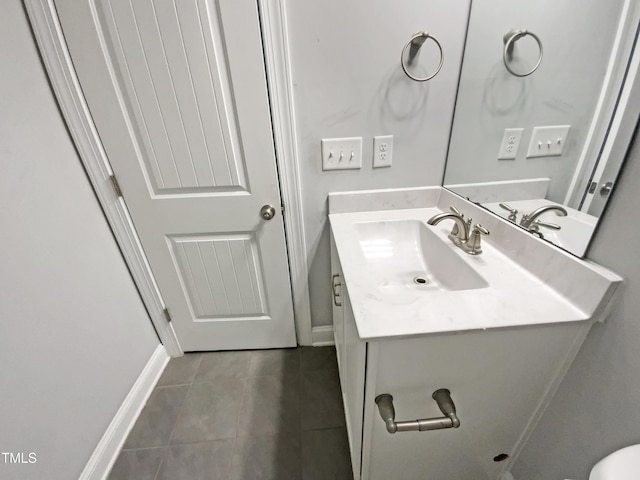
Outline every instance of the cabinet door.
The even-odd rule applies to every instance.
[[[363,478],[374,480],[444,480],[496,480],[510,464],[510,460],[495,462],[493,458],[503,453],[513,457],[518,451],[519,443],[530,431],[549,395],[572,360],[590,325],[577,323],[474,332],[379,342],[377,360],[369,359],[367,381],[373,383],[365,401],[365,432],[371,439],[365,439],[368,451],[363,452]],[[461,428],[420,432],[388,433],[374,403],[375,396],[386,392],[393,396],[397,421],[443,416],[431,396],[438,388],[449,388],[461,423]]]
[[[333,236],[331,236],[331,256],[332,276],[331,280],[332,296],[332,311],[333,317],[334,337],[339,370],[342,385],[344,370],[344,317],[343,292],[347,290],[344,286],[344,279]],[[342,386],[344,393],[344,384]]]
[[[343,276],[333,237],[331,237],[331,248],[332,274],[337,276],[332,279],[334,288],[333,309],[334,333],[346,423],[354,478],[360,479],[361,464],[362,432],[364,404],[366,353],[366,344],[359,337],[348,293]]]
[[[343,393],[345,400],[345,413],[354,477],[360,480],[364,399],[365,393],[366,345],[359,337],[348,293],[346,289],[343,299],[344,315],[344,350]]]

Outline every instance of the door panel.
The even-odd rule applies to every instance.
[[[189,2],[181,2],[179,13],[171,2],[136,2],[132,6],[126,1],[98,3],[98,13],[109,35],[105,41],[111,53],[124,95],[130,106],[130,114],[145,151],[143,167],[153,193],[162,194],[175,192],[186,193],[246,190],[246,177],[242,160],[236,115],[230,93],[230,80],[218,20],[207,15],[210,6]]]
[[[257,247],[254,236],[250,234],[171,239],[174,262],[193,316],[198,320],[224,317],[251,318],[266,317],[268,308],[265,303],[262,271],[257,261]],[[222,271],[231,273],[223,276]]]
[[[186,351],[249,348],[269,348],[295,345],[293,314],[282,216],[278,213],[270,222],[259,216],[261,205],[270,204],[279,212],[279,196],[257,7],[251,0],[142,1],[100,0],[87,4],[70,0],[56,0],[56,5],[73,63],[103,145],[120,183],[123,195],[162,295],[168,307],[181,345]]]

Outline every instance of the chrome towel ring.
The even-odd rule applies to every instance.
[[[418,32],[412,36],[403,49],[401,53],[401,65],[405,74],[414,81],[421,82],[427,81],[435,77],[439,72],[442,67],[444,58],[442,47],[438,40],[433,36],[426,32]],[[440,54],[440,61],[434,73],[424,78],[420,78],[413,75],[408,71],[404,58],[407,48],[411,47],[411,50],[409,54],[410,58],[414,57],[417,51],[427,39],[431,39],[435,43],[439,50]]]
[[[543,56],[543,47],[539,37],[532,32],[525,29],[510,29],[504,34],[503,39],[504,44],[503,57],[504,64],[507,70],[513,75],[519,77],[524,77],[530,75],[537,70],[541,63]],[[509,61],[512,57],[514,44],[517,40],[527,35],[531,36],[537,43],[539,48],[539,57],[537,63],[529,72],[523,73],[518,73],[512,70],[509,65]]]

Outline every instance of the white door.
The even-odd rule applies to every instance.
[[[181,345],[184,351],[283,347],[295,345],[293,310],[269,110],[257,4],[251,0],[96,0],[92,1],[56,0],[55,4],[75,69],[105,150],[116,175],[142,245],[172,319]],[[266,221],[259,214],[263,205],[273,205],[276,216]]]

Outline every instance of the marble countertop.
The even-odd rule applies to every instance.
[[[389,195],[378,197],[372,192],[339,194],[331,205],[329,218],[359,334],[362,339],[373,339],[566,322],[596,320],[603,316],[621,278],[601,267],[574,257],[534,237],[503,220],[485,216],[489,213],[441,188],[398,192],[386,191]],[[422,222],[437,235],[460,259],[477,272],[489,284],[485,287],[463,290],[433,289],[429,290],[411,289],[389,291],[382,288],[381,281],[367,261],[360,245],[357,224],[367,222],[409,220]],[[492,235],[483,239],[483,254],[476,256],[469,255],[451,243],[447,236],[451,229],[451,222],[443,222],[435,226],[426,225],[428,218],[447,209],[451,204],[468,213],[492,231]],[[539,261],[549,262],[549,269],[539,269]],[[522,248],[513,247],[520,237]],[[556,280],[560,268],[564,277]]]

